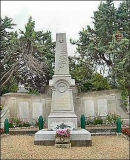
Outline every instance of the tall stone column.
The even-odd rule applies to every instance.
[[[72,89],[71,87],[75,86],[75,80],[71,78],[71,76],[69,73],[69,66],[67,49],[66,36],[66,34],[64,33],[59,33],[57,34],[56,35],[56,45],[55,64],[55,69],[54,74],[52,80],[49,81],[49,86],[51,86],[52,90],[52,97],[51,112],[49,116],[48,117],[48,129],[56,129],[57,126],[64,125],[70,127],[70,129],[73,128],[71,129],[77,128],[77,117],[74,112],[73,97]]]

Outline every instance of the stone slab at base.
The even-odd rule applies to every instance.
[[[71,143],[67,144],[55,144],[55,147],[58,148],[71,148]]]
[[[72,130],[70,133],[70,142],[72,147],[79,147],[88,146],[92,146],[92,144],[91,133],[84,129],[80,129],[78,130]],[[56,131],[51,131],[44,129],[42,130],[41,130],[35,133],[34,144],[37,145],[52,146],[56,145],[55,144],[55,137]]]

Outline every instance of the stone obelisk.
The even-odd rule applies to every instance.
[[[75,86],[75,80],[71,78],[71,76],[69,73],[69,66],[67,49],[66,34],[64,33],[57,33],[56,36],[56,45],[55,64],[55,69],[54,74],[52,80],[49,81],[49,86],[51,86],[52,90],[52,97],[51,112],[49,116],[48,117],[48,129],[55,129],[56,127],[57,126],[61,124],[63,125],[64,124],[72,129],[77,128],[77,117],[74,112],[73,98],[72,87]]]

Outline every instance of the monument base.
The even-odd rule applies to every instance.
[[[77,129],[77,117],[74,112],[60,112],[56,113],[50,113],[50,115],[48,117],[48,128],[49,130],[53,129],[51,130],[56,130],[55,127],[56,129],[57,125],[63,124],[63,123],[68,126],[70,126],[70,128],[71,130],[76,129]]]
[[[92,144],[91,133],[84,129],[81,129],[77,130],[72,130],[70,133],[70,139],[71,147],[75,147],[92,146]],[[34,144],[35,145],[53,146],[55,146],[55,139],[56,131],[50,131],[46,129],[43,129],[35,133]]]
[[[55,147],[58,148],[71,148],[71,143],[67,144],[55,144]]]

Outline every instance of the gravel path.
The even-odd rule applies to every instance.
[[[92,146],[90,147],[73,147],[68,149],[66,148],[56,148],[53,146],[47,146],[34,145],[34,136],[22,135],[6,135],[1,138],[1,159],[65,159],[114,159],[129,159],[129,141],[120,135],[118,138],[116,135],[102,136],[92,136]]]

